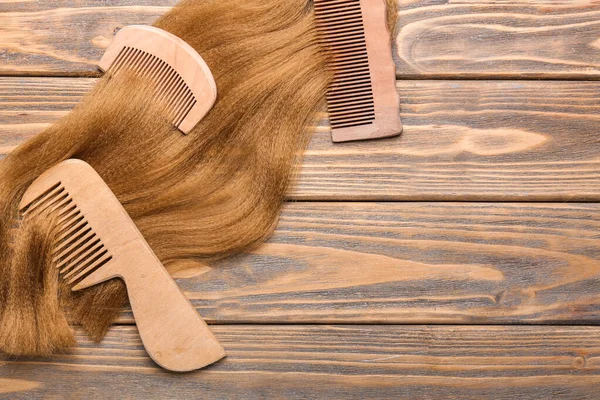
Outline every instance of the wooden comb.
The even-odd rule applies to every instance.
[[[199,54],[183,40],[161,29],[149,26],[134,25],[123,28],[118,32],[99,63],[99,68],[103,71],[112,74],[116,74],[125,67],[142,76],[150,78],[156,85],[155,97],[157,101],[164,101],[167,105],[169,119],[181,131],[186,134],[190,132],[212,107],[216,101],[217,95],[216,83],[208,66]]]
[[[329,115],[332,131],[332,141],[337,142],[380,138],[398,135],[403,131],[399,113],[399,97],[396,89],[395,68],[391,52],[390,32],[387,27],[387,8],[385,0],[314,0],[314,5],[317,29],[321,44],[330,57],[330,67],[335,75],[326,95]]]
[[[62,278],[77,291],[116,277],[125,281],[131,306],[142,341],[148,353],[156,363],[168,370],[182,372],[201,368],[217,361],[225,356],[225,352],[205,323],[165,269],[116,197],[102,179],[90,165],[82,161],[72,159],[61,163],[43,173],[26,191],[19,206],[24,219],[42,215],[56,219],[58,232],[53,253],[53,263]]]

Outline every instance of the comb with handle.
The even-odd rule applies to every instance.
[[[396,89],[395,66],[392,56],[390,34],[387,25],[387,6],[384,0],[314,0],[314,6],[317,29],[322,47],[329,56],[329,65],[334,75],[333,81],[328,90],[326,95],[333,142],[340,142],[388,137],[399,135],[403,131],[399,113],[399,97]]]
[[[189,45],[185,41],[170,33],[156,27],[139,25],[132,25],[123,28],[118,32],[98,64],[102,71],[115,75],[127,67],[142,76],[149,78],[156,85],[155,99],[167,103],[169,118],[176,127],[185,134],[189,133],[214,105],[217,95],[216,85],[210,69],[200,55]]]
[[[125,283],[136,323],[145,348],[154,361],[165,369],[182,372],[198,369],[217,361],[225,356],[225,352],[205,323],[165,269],[114,194],[92,167],[83,161],[71,159],[52,167],[35,180],[25,193],[19,207],[24,219],[42,215],[53,218],[57,224],[57,235],[53,253],[53,263],[62,278],[75,290],[80,290],[114,278],[121,278]]]

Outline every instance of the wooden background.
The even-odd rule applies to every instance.
[[[178,375],[156,368],[145,353],[128,311],[100,346],[79,335],[80,348],[48,359],[0,359],[0,397],[9,399],[150,398],[308,398],[597,399],[600,386],[600,74],[600,0],[398,0],[400,29],[395,58],[405,133],[399,138],[361,143],[331,144],[325,115],[316,130],[299,179],[274,238],[253,251],[210,267],[177,273],[178,282],[212,327],[230,355],[223,361],[200,372]],[[70,111],[95,82],[96,62],[118,28],[135,23],[150,23],[175,4],[177,0],[0,0],[0,154],[5,154]]]

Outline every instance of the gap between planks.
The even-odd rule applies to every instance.
[[[528,82],[526,81],[541,82],[596,82],[600,81],[600,76],[554,74],[548,73],[542,76],[524,73],[518,76],[513,75],[493,74],[488,75],[484,74],[476,76],[468,74],[464,75],[450,74],[440,74],[423,76],[418,74],[409,74],[397,75],[396,80],[401,81],[457,81],[466,82],[473,81],[477,82],[481,81]],[[92,78],[97,79],[103,76],[103,72],[75,73],[62,72],[52,73],[31,73],[17,72],[15,73],[0,71],[0,78],[71,78],[75,79],[80,78]]]

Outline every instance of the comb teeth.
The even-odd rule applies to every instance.
[[[337,129],[370,124],[375,120],[375,109],[364,28],[360,0],[322,0],[315,2],[315,14],[317,22],[317,28],[320,38],[320,44],[325,47],[330,55],[330,67],[334,74],[334,82],[327,91],[327,99],[331,125],[332,129]]]
[[[179,126],[192,110],[197,101],[197,99],[178,72],[159,58],[150,53],[128,46],[124,46],[108,71],[111,74],[116,74],[126,69],[132,71],[137,75],[148,79],[156,83],[154,101],[161,101],[167,104],[167,114],[169,119],[175,126]]]
[[[45,212],[49,218],[57,217],[57,232],[52,255],[52,262],[66,282],[71,285],[76,284],[113,259],[111,255],[79,209],[60,181],[51,187],[34,200],[22,212],[23,218],[34,218]]]

